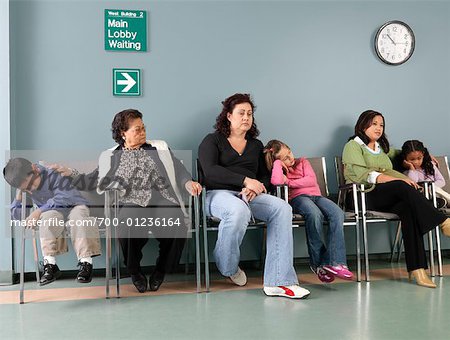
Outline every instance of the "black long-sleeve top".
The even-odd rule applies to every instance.
[[[269,190],[270,182],[270,174],[265,164],[263,152],[263,145],[260,140],[253,138],[248,138],[245,149],[241,155],[233,148],[226,137],[218,131],[207,135],[200,144],[198,155],[200,165],[202,173],[199,179],[208,190],[217,189],[222,189],[239,191],[243,188],[243,184],[245,177],[260,180]]]

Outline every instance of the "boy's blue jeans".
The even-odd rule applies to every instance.
[[[213,216],[221,219],[219,226],[218,237],[214,251],[214,255],[218,269],[225,276],[234,275],[237,271],[240,258],[240,246],[248,225],[252,217],[267,222],[267,249],[264,273],[264,286],[284,286],[298,284],[298,279],[293,264],[292,208],[284,201],[274,196],[266,194],[261,194],[255,197],[248,205],[237,196],[238,192],[226,190],[209,190],[206,195],[206,216]]]
[[[343,229],[344,213],[334,202],[327,198],[321,196],[299,195],[291,200],[290,204],[292,205],[294,213],[301,214],[305,217],[308,248],[311,266],[315,269],[319,266],[326,265],[346,265],[346,250]],[[324,236],[325,227],[323,223],[325,219],[329,221],[328,226],[327,234]]]

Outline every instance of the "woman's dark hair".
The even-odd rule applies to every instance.
[[[423,155],[422,169],[424,170],[426,176],[434,176],[435,173],[431,157],[428,150],[421,141],[417,140],[408,140],[403,144],[401,154],[402,161],[406,159],[407,155],[413,152],[418,151],[422,153]]]
[[[138,110],[132,109],[128,109],[120,112],[115,115],[112,124],[112,137],[119,145],[123,146],[125,141],[122,137],[122,132],[129,130],[129,124],[130,120],[136,119],[140,118],[141,120],[143,116]]]
[[[256,107],[252,101],[250,94],[246,94],[236,93],[222,101],[223,108],[221,112],[216,119],[216,123],[214,127],[216,131],[221,133],[227,137],[230,135],[231,131],[230,126],[230,122],[227,117],[227,114],[232,112],[236,105],[244,103],[248,103],[251,104],[253,115]],[[246,132],[246,138],[255,138],[259,135],[259,131],[257,128],[254,117],[251,128]]]
[[[354,130],[354,135],[348,139],[350,140],[355,139],[353,138],[358,137],[367,145],[370,141],[368,137],[365,133],[365,130],[371,126],[374,118],[379,115],[383,120],[383,126],[384,124],[383,132],[381,136],[378,140],[379,145],[385,153],[388,153],[390,148],[388,140],[385,133],[385,121],[384,116],[380,113],[376,111],[372,110],[367,110],[360,114]]]

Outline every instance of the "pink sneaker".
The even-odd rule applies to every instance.
[[[347,280],[352,280],[353,278],[353,273],[349,270],[347,266],[343,265],[339,265],[335,266],[326,265],[322,267],[328,272],[342,279]]]
[[[330,283],[334,281],[334,275],[328,272],[321,267],[320,266],[315,269],[312,267],[309,268],[318,276],[318,277],[321,282],[326,283]]]

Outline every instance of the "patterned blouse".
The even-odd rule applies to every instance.
[[[138,205],[144,207],[148,205],[152,197],[152,189],[158,191],[164,198],[173,203],[178,204],[178,202],[168,190],[168,179],[161,176],[157,166],[149,152],[143,149],[129,150],[124,149],[121,153],[118,168],[116,172],[116,177],[122,182],[122,186],[126,189],[125,195],[121,197],[121,202],[125,203]]]

